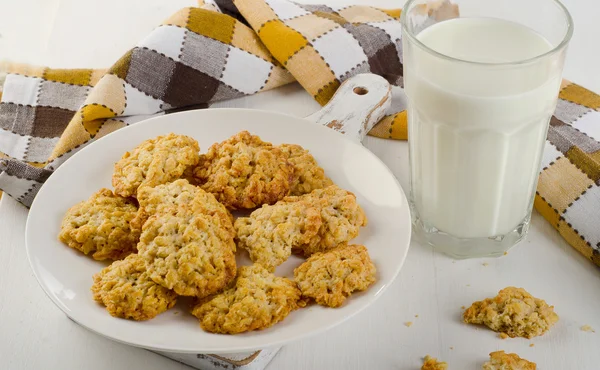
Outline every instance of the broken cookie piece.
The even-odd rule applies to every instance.
[[[522,288],[508,287],[501,290],[497,296],[493,298],[488,298],[482,301],[475,302],[464,312],[463,317],[465,323],[476,324],[483,324],[495,331],[506,334],[511,337],[519,337],[532,338],[543,334],[550,329],[550,327],[558,321],[559,317],[554,311],[554,307],[549,305],[543,300],[534,297]]]
[[[490,361],[483,364],[482,370],[536,370],[537,367],[535,363],[526,360],[521,358],[516,354],[512,353],[508,353],[508,354],[503,351],[498,351],[490,353]]]
[[[433,358],[428,355],[426,355],[424,359],[424,362],[421,368],[421,370],[447,370],[448,366],[446,362],[440,362],[435,358]]]

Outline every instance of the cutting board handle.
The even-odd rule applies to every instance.
[[[371,129],[385,114],[391,103],[391,86],[383,77],[373,74],[367,73],[357,75],[343,82],[330,101],[322,109],[306,118],[306,119],[331,128],[344,134],[360,143],[364,137]]]

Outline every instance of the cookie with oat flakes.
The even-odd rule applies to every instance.
[[[222,142],[212,145],[206,154],[200,156],[200,161],[194,173],[203,189],[215,195],[218,201],[222,203],[230,209],[249,209],[266,204],[273,204],[289,194],[293,179],[294,168],[287,160],[287,156],[278,148],[267,142],[263,142],[259,137],[243,131]]]
[[[87,255],[91,254],[94,259],[99,260],[111,259],[116,260],[121,259],[136,251],[136,245],[139,239],[140,231],[132,221],[136,216],[138,211],[137,206],[129,199],[118,196],[108,189],[101,189],[85,201],[79,203],[69,209],[62,220],[59,239],[70,247],[78,250]]]
[[[508,287],[501,290],[497,296],[493,298],[488,298],[482,301],[475,302],[464,312],[463,317],[465,323],[478,324],[484,324],[494,331],[505,333],[511,337],[519,337],[532,338],[543,334],[560,319],[554,311],[554,307],[549,305],[543,300],[534,297],[522,288]]]
[[[215,222],[212,217],[205,214],[191,212],[186,208],[169,213],[158,213],[150,217],[144,224],[138,247],[138,252],[145,260],[148,273],[151,279],[165,288],[174,290],[177,294],[187,296],[204,297],[219,291],[232,281],[236,274],[235,248],[233,238],[230,232]]]
[[[302,196],[287,197],[271,206],[267,205],[252,212],[249,217],[239,217],[234,224],[240,246],[248,251],[253,262],[259,263],[271,270],[285,261],[291,254],[293,250],[297,251],[307,256],[319,251],[326,251],[346,243],[358,235],[359,227],[366,225],[366,218],[363,211],[356,202],[356,197],[351,193],[333,185],[325,189],[319,189]]]
[[[294,279],[303,296],[314,299],[320,305],[332,307],[340,307],[349,296],[355,291],[363,291],[376,281],[376,269],[365,247],[361,245],[348,245],[338,247],[329,251],[316,253],[294,270]]]
[[[308,202],[289,202],[281,201],[272,206],[266,205],[256,210],[248,217],[240,217],[234,222],[234,227],[237,234],[238,246],[248,251],[252,261],[260,264],[272,271],[288,259],[292,252],[293,247],[310,243],[317,235],[322,223],[319,208],[313,206]]]
[[[147,273],[145,263],[142,257],[133,253],[123,260],[114,262],[93,277],[94,282],[91,288],[94,300],[103,304],[112,316],[141,321],[151,319],[174,306],[178,297],[174,292],[163,287],[151,280]]]
[[[320,210],[321,222],[317,235],[307,243],[293,246],[294,252],[308,257],[314,253],[326,251],[346,243],[359,235],[360,228],[367,225],[367,218],[363,210],[358,203],[355,195],[351,192],[341,188],[336,185],[333,185],[326,188],[315,190],[308,194],[299,197],[291,196],[284,199],[285,202],[291,202],[304,201],[309,202],[311,206],[316,207]]]
[[[133,223],[140,228],[150,216],[160,213],[161,214],[172,212],[183,209],[187,209],[191,212],[204,214],[212,217],[212,220],[225,229],[234,237],[235,233],[233,226],[233,217],[226,207],[217,201],[215,197],[211,194],[198,187],[191,184],[185,179],[180,179],[173,182],[152,187],[146,186],[142,187],[138,190],[137,197],[139,204],[139,211]]]
[[[305,302],[301,298],[301,293],[293,282],[287,278],[277,277],[260,265],[256,264],[251,266],[244,266],[240,267],[234,284],[228,289],[221,293],[200,302],[192,309],[192,314],[197,317],[203,330],[214,333],[235,334],[267,328],[283,320],[292,311],[304,306]]]
[[[333,185],[333,181],[326,176],[324,170],[318,164],[314,157],[305,149],[302,146],[293,144],[284,144],[277,146],[287,155],[288,161],[294,166],[294,178],[291,187],[290,195],[301,195],[309,193],[316,189],[321,189]]]
[[[171,133],[167,135],[144,141],[130,152],[126,152],[120,160],[115,164],[112,180],[112,184],[115,189],[115,193],[125,197],[135,196],[139,187],[146,186],[155,186],[173,181],[181,177],[190,167],[194,167],[198,162],[200,149],[196,140],[188,136]]]

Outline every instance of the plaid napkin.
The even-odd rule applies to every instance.
[[[335,7],[297,4],[287,0],[205,0],[196,8],[182,9],[164,22],[107,70],[61,70],[15,64],[0,65],[0,87],[4,79],[0,100],[0,188],[28,207],[40,187],[53,170],[84,146],[117,129],[150,117],[185,109],[207,108],[216,101],[235,98],[278,87],[296,80],[321,104],[325,104],[343,81],[359,73],[371,72],[382,76],[395,86],[393,102],[389,112],[368,134],[383,138],[406,139],[406,99],[403,93],[400,10],[385,10],[364,6]],[[535,204],[540,213],[553,224],[570,244],[600,266],[600,181],[600,96],[566,81],[549,131]],[[452,14],[429,9],[427,14],[437,21]]]

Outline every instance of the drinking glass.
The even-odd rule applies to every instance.
[[[572,19],[564,6],[556,0],[462,0],[449,1],[409,0],[402,11],[404,86],[408,101],[408,123],[410,170],[410,200],[415,232],[430,245],[456,258],[464,258],[501,255],[525,236],[529,227],[541,159],[549,122],[557,101],[566,49],[573,31]]]

